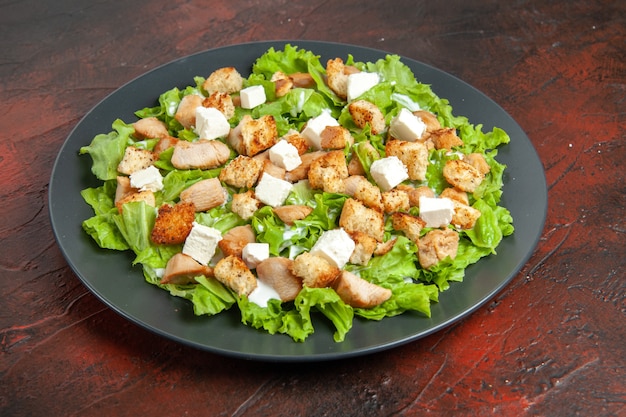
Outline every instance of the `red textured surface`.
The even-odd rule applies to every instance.
[[[376,416],[396,415],[626,416],[625,321],[626,188],[623,165],[626,155],[626,3],[618,1],[409,1],[380,2],[254,1],[73,1],[39,2],[30,0],[0,4],[0,111],[2,127],[0,146],[0,347],[0,416],[202,415],[241,416],[313,415]],[[299,365],[280,365],[241,361],[198,351],[156,336],[124,320],[91,295],[70,270],[54,241],[47,213],[47,186],[55,156],[75,123],[102,98],[132,78],[173,59],[210,48],[248,41],[286,38],[336,41],[378,48],[423,61],[455,75],[477,87],[503,106],[528,133],[545,167],[550,203],[546,225],[535,253],[512,282],[492,302],[458,324],[419,341],[385,352],[339,362]]]

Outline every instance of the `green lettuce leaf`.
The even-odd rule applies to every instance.
[[[95,136],[90,145],[86,146],[80,148],[79,154],[89,154],[93,162],[91,169],[92,173],[99,179],[103,181],[111,180],[116,178],[118,174],[117,167],[123,158],[126,147],[133,143],[131,136],[134,132],[132,125],[127,124],[118,119],[111,124],[114,130],[107,134],[100,134]]]

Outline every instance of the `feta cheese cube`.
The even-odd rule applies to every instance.
[[[246,264],[250,269],[255,269],[258,264],[262,261],[269,258],[270,254],[269,249],[269,243],[247,243],[244,247],[242,251],[242,258]]]
[[[195,114],[196,116],[195,131],[199,136],[201,138],[211,140],[218,138],[227,136],[230,131],[230,124],[222,112],[215,108],[208,108],[201,106],[196,108]]]
[[[355,243],[351,238],[348,233],[345,232],[343,228],[326,231],[321,235],[313,246],[310,251],[311,254],[322,257],[338,268],[343,268],[348,261],[355,248]]]
[[[241,107],[245,109],[251,109],[266,102],[266,95],[263,86],[259,85],[254,85],[240,90]]]
[[[324,111],[316,117],[310,119],[301,133],[302,136],[306,138],[310,146],[317,150],[321,150],[321,132],[328,126],[339,126],[338,121],[331,116],[329,112]]]
[[[294,185],[287,181],[274,177],[264,172],[255,190],[255,195],[258,200],[265,204],[273,207],[277,207],[283,205],[293,186]]]
[[[413,142],[421,138],[426,129],[426,125],[420,117],[416,116],[406,108],[402,108],[399,114],[395,117],[394,117],[390,123],[389,134],[393,137],[400,140]]]
[[[285,140],[281,140],[269,149],[269,157],[272,163],[283,168],[287,171],[290,171],[301,165],[302,161],[297,148]]]
[[[280,296],[276,290],[272,287],[266,283],[261,280],[256,279],[257,285],[253,291],[247,296],[248,300],[256,304],[261,307],[267,307],[268,301],[272,299],[276,299],[281,300]]]
[[[150,191],[154,192],[162,190],[164,186],[163,183],[163,178],[161,175],[159,170],[153,165],[148,167],[134,172],[130,175],[130,183],[131,187],[139,189],[141,191]]]
[[[370,173],[382,191],[388,191],[409,178],[408,171],[406,167],[398,157],[394,156],[390,156],[385,158],[380,159],[373,162],[370,168]]]
[[[349,75],[347,81],[347,100],[351,101],[357,98],[380,82],[380,78],[377,73],[360,72]]]
[[[182,251],[182,253],[191,257],[201,264],[207,266],[215,254],[218,243],[222,238],[221,232],[217,229],[194,222],[191,231],[185,241]]]
[[[454,213],[454,203],[448,198],[435,198],[422,196],[419,200],[419,215],[426,223],[426,227],[433,227],[437,228],[449,225],[452,220]]]

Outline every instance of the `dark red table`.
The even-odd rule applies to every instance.
[[[142,415],[201,415],[256,416],[260,415],[373,416],[402,415],[611,416],[626,415],[625,322],[626,185],[623,166],[626,155],[626,3],[619,1],[430,1],[357,2],[271,1],[72,1],[40,2],[30,0],[0,4],[0,63],[2,139],[0,143],[0,301],[0,416]],[[469,82],[499,103],[526,130],[544,165],[549,191],[549,208],[544,231],[534,254],[511,283],[488,304],[471,316],[436,334],[388,351],[342,361],[295,365],[244,361],[200,351],[163,339],[121,318],[90,293],[69,268],[55,242],[48,218],[47,190],[53,162],[65,138],[82,116],[106,95],[133,78],[165,62],[206,49],[243,42],[275,39],[300,39],[334,41],[382,49],[430,64]]]

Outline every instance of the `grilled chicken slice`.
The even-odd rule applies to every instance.
[[[313,161],[322,156],[327,152],[324,151],[315,151],[313,152],[305,153],[300,156],[302,162],[299,166],[285,174],[285,180],[294,183],[301,180],[308,178],[308,173],[311,165]]]
[[[284,257],[271,257],[257,264],[256,269],[258,279],[270,286],[278,293],[283,302],[294,300],[302,288],[302,280],[291,272],[292,260]]]
[[[175,144],[173,154],[171,160],[173,166],[179,169],[211,169],[224,164],[228,159],[230,155],[230,150],[226,144],[216,140],[201,140],[195,142],[191,142],[180,140]]]
[[[181,192],[180,196],[181,202],[189,202],[194,204],[196,212],[202,212],[221,205],[226,201],[226,191],[222,186],[218,178],[211,178],[209,179],[201,180]]]
[[[379,286],[369,282],[350,272],[346,271],[342,272],[333,284],[333,287],[342,300],[347,304],[356,308],[371,308],[381,304],[390,298],[392,294],[391,290]]]
[[[287,225],[293,225],[295,220],[301,220],[308,216],[313,210],[313,208],[305,205],[287,205],[273,208],[274,213]]]
[[[167,263],[164,274],[160,281],[161,284],[177,284],[182,285],[195,283],[195,277],[198,276],[203,275],[207,277],[213,277],[214,275],[212,267],[202,265],[189,256],[182,253],[177,253]]]
[[[226,257],[227,256],[231,256],[242,257],[243,248],[249,243],[256,243],[256,238],[252,226],[248,224],[249,225],[238,226],[231,229],[222,236],[222,240],[219,241],[218,245]]]
[[[135,131],[134,136],[140,140],[145,139],[160,139],[170,137],[166,124],[160,120],[155,117],[148,117],[139,120],[133,124]]]

